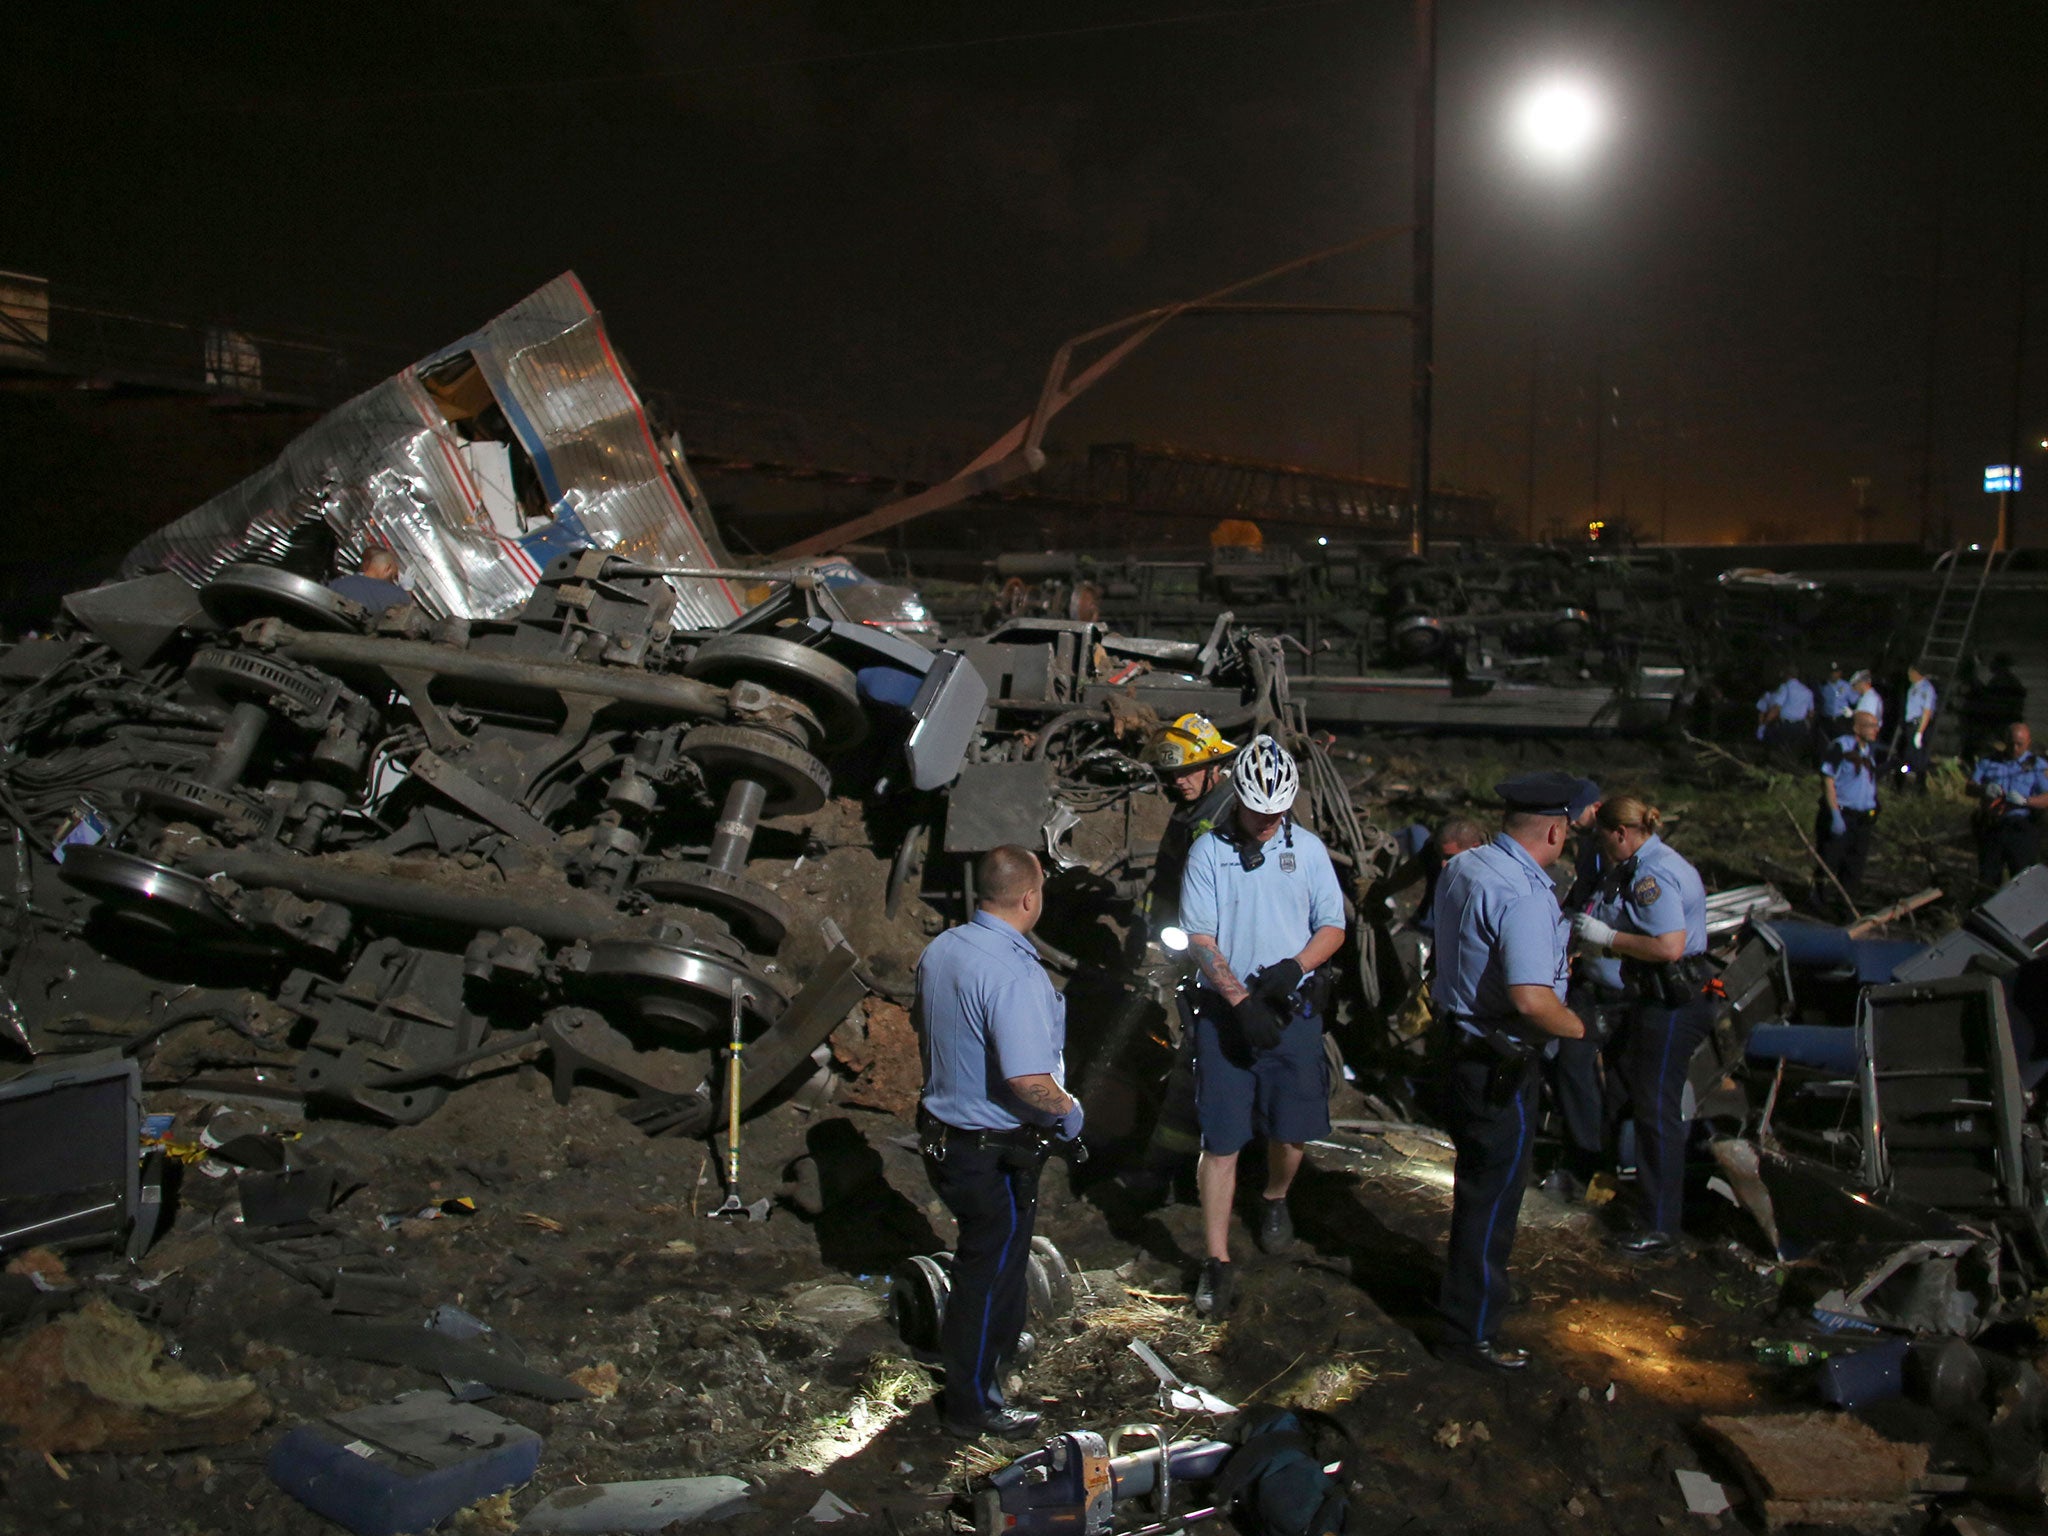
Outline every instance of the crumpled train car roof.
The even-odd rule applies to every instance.
[[[703,500],[675,442],[659,442],[589,297],[574,273],[564,273],[478,330],[336,408],[292,442],[275,462],[152,535],[124,557],[123,576],[170,570],[199,586],[234,561],[278,561],[297,532],[323,521],[345,560],[376,544],[394,549],[421,605],[436,616],[497,617],[518,609],[552,557],[573,546],[592,545],[655,564],[713,567],[723,564]],[[744,602],[723,579],[677,579],[680,624],[716,628],[742,612]]]

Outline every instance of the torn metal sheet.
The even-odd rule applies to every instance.
[[[551,559],[577,546],[595,546],[639,560],[709,567],[725,563],[711,536],[708,511],[676,444],[659,444],[594,307],[574,273],[565,273],[490,323],[332,411],[290,444],[277,461],[143,541],[123,561],[124,577],[169,570],[200,586],[232,562],[280,562],[297,533],[324,523],[345,563],[374,545],[393,549],[421,607],[436,616],[495,617],[519,608]],[[725,578],[674,578],[680,626],[709,629],[728,623],[746,606]],[[504,500],[501,479],[473,449],[503,434],[535,486],[531,505]]]
[[[1977,1334],[1996,1314],[1999,1302],[2000,1257],[1996,1244],[1973,1238],[1925,1239],[1888,1252],[1851,1285],[1830,1290],[1815,1301],[1817,1311],[1914,1333],[1942,1333],[1968,1337]]]
[[[1775,887],[1768,883],[1730,888],[1706,896],[1706,929],[1710,940],[1741,928],[1746,921],[1781,916],[1791,911],[1791,905]]]

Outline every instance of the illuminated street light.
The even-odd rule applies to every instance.
[[[1513,138],[1526,157],[1552,171],[1568,171],[1577,167],[1599,140],[1606,126],[1607,113],[1597,94],[1585,82],[1567,77],[1554,77],[1535,83],[1514,103],[1510,122]]]

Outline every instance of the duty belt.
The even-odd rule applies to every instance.
[[[1055,1128],[1024,1125],[1007,1129],[966,1129],[953,1126],[933,1115],[920,1102],[916,1121],[920,1136],[921,1149],[939,1161],[943,1161],[948,1150],[955,1146],[1025,1152],[1044,1158],[1056,1154],[1069,1156],[1075,1164],[1086,1159],[1086,1148],[1077,1141],[1069,1142],[1057,1136]]]

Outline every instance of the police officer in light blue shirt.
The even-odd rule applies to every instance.
[[[2048,807],[2048,763],[2032,749],[2030,728],[2022,721],[2007,726],[2005,748],[2000,755],[1979,759],[1972,769],[1967,792],[1982,801],[1975,827],[1979,860],[1978,881],[1986,890],[2039,861],[2039,835],[2035,812]]]
[[[1202,1149],[1198,1172],[1206,1256],[1194,1298],[1198,1312],[1218,1316],[1230,1306],[1236,1280],[1228,1242],[1239,1152],[1257,1135],[1266,1141],[1265,1189],[1255,1236],[1262,1251],[1280,1252],[1294,1241],[1286,1197],[1309,1140],[1328,1134],[1328,1067],[1323,1045],[1322,993],[1313,976],[1342,946],[1345,922],[1342,892],[1324,844],[1290,817],[1300,780],[1294,758],[1270,736],[1261,735],[1245,746],[1234,769],[1238,805],[1230,820],[1198,839],[1190,851],[1179,904],[1201,978],[1190,999],[1195,1025],[1197,1109]]]
[[[1635,1229],[1620,1246],[1641,1255],[1670,1250],[1681,1228],[1687,1126],[1683,1112],[1683,1091],[1692,1058],[1713,1025],[1714,1003],[1704,990],[1708,980],[1705,885],[1692,865],[1660,838],[1661,813],[1634,795],[1606,799],[1595,819],[1608,870],[1590,912],[1574,919],[1574,936],[1590,953],[1588,963],[1623,989],[1633,1002],[1626,1033],[1612,1054],[1632,1106],[1636,1128],[1637,1168]]]
[[[1830,662],[1828,675],[1819,692],[1818,707],[1821,728],[1830,739],[1846,731],[1854,706],[1856,691],[1844,676],[1841,662]]]
[[[1821,798],[1815,821],[1814,842],[1824,865],[1839,885],[1853,896],[1866,866],[1878,808],[1875,744],[1879,726],[1878,716],[1860,709],[1851,718],[1851,731],[1831,742],[1820,764]],[[1825,908],[1840,896],[1830,883],[1815,881],[1814,904]]]
[[[1527,1365],[1527,1352],[1501,1344],[1495,1337],[1511,1293],[1507,1269],[1534,1140],[1538,1057],[1549,1038],[1581,1039],[1585,1026],[1566,1004],[1568,928],[1547,869],[1564,851],[1571,802],[1583,782],[1569,773],[1523,774],[1496,786],[1506,809],[1500,834],[1448,864],[1436,899],[1439,948],[1432,992],[1437,1014],[1449,1032],[1447,1124],[1455,1149],[1453,1202],[1447,1266],[1437,1305],[1445,1327],[1435,1351],[1461,1363],[1513,1371]]]
[[[968,923],[939,935],[919,959],[914,1014],[926,1071],[918,1122],[927,1175],[960,1226],[940,1346],[947,1376],[941,1408],[944,1425],[955,1435],[1030,1438],[1040,1426],[1041,1415],[1007,1405],[1001,1392],[1002,1366],[1020,1339],[1026,1314],[1026,1280],[1040,1171],[1055,1135],[1071,1141],[1082,1132],[1083,1107],[1064,1087],[1065,1008],[1027,938],[1043,910],[1043,875],[1033,853],[1006,845],[984,855],[975,870],[979,906]]]
[[[1812,720],[1815,704],[1813,692],[1798,678],[1795,664],[1787,663],[1781,682],[1757,700],[1758,719],[1756,739],[1781,757],[1803,757],[1810,751]]]
[[[1935,684],[1916,664],[1908,668],[1909,686],[1904,705],[1898,745],[1900,769],[1907,788],[1915,792],[1925,793],[1929,753],[1927,744],[1938,702]]]

